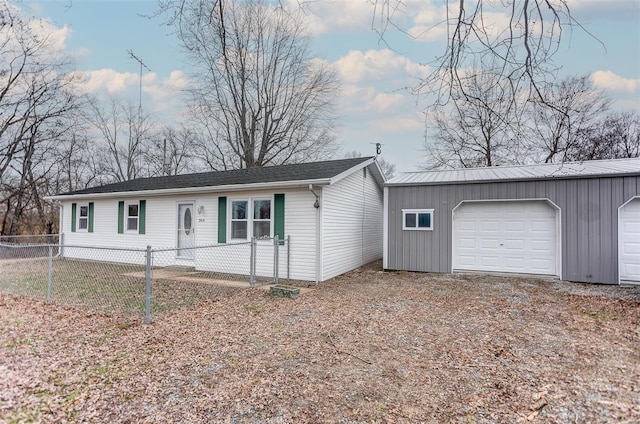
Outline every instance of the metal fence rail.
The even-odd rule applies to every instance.
[[[76,307],[85,307],[108,314],[132,314],[144,317],[144,322],[151,323],[154,315],[193,305],[202,299],[218,296],[231,289],[278,283],[282,275],[289,279],[290,239],[280,240],[276,238],[246,242],[198,246],[186,249],[170,248],[158,248],[134,249],[114,247],[69,245],[54,243],[35,244],[32,239],[22,238],[20,243],[0,242],[0,291],[7,294],[45,300]]]

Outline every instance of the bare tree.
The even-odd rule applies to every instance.
[[[532,102],[529,142],[533,154],[538,154],[541,160],[547,163],[567,161],[570,157],[569,152],[576,147],[580,140],[580,135],[591,128],[606,112],[610,104],[609,100],[602,91],[595,88],[587,76],[571,76],[556,83],[547,85],[544,89],[545,102]]]
[[[567,154],[569,160],[574,161],[640,157],[640,116],[636,113],[611,113],[593,125],[580,131],[577,136],[577,142],[572,145]]]
[[[106,103],[106,105],[95,99],[90,102],[89,119],[95,130],[100,134],[96,138],[103,143],[99,151],[100,159],[104,172],[108,173],[115,181],[125,181],[141,177],[148,176],[145,164],[143,163],[150,136],[151,128],[150,118],[130,101],[123,101],[112,96]]]
[[[290,13],[266,1],[250,0],[239,2],[228,0],[161,0],[161,8],[172,15],[170,23],[174,25],[190,62],[196,70],[192,79],[198,83],[190,92],[191,111],[208,139],[208,164],[213,169],[241,168],[294,162],[331,157],[335,140],[333,133],[335,122],[334,101],[338,86],[336,74],[323,62],[311,59],[309,39],[299,13]]]
[[[42,200],[42,195],[48,183],[48,177],[54,164],[49,155],[59,137],[65,130],[65,115],[78,108],[77,97],[73,94],[74,78],[67,72],[70,68],[70,61],[53,47],[50,35],[24,17],[19,9],[7,2],[1,2],[0,7],[0,201],[7,206],[2,221],[2,233],[16,234],[21,231],[21,227],[28,223],[34,228],[44,228],[48,220],[48,207]],[[35,219],[24,219],[31,212],[35,212]]]
[[[383,172],[386,179],[394,178],[396,171],[396,165],[386,160],[382,157],[376,157],[377,162]],[[356,158],[364,156],[359,151],[353,150],[354,151],[347,152],[344,157],[347,158]]]
[[[175,175],[190,172],[195,172],[204,168],[204,161],[198,157],[198,140],[199,136],[193,129],[183,124],[177,128],[167,125],[159,132],[151,138],[150,145],[146,153],[146,161],[149,168],[148,175],[157,176],[161,175],[166,176]]]
[[[514,161],[514,152],[519,143],[518,139],[520,118],[519,108],[512,95],[510,86],[504,87],[499,75],[488,72],[475,71],[464,78],[464,89],[454,96],[454,100],[446,110],[439,107],[432,108],[431,113],[435,133],[433,139],[425,141],[425,150],[427,154],[427,162],[423,167],[428,169],[444,167],[458,168],[463,167],[496,166]]]
[[[497,76],[504,87],[511,85],[510,93],[514,97],[525,91],[529,99],[541,102],[546,102],[544,86],[555,79],[558,69],[552,62],[566,33],[576,27],[588,33],[572,16],[568,0],[505,0],[498,2],[487,0],[472,1],[458,0],[445,0],[442,5],[442,20],[427,28],[420,34],[403,27],[399,17],[406,6],[404,0],[374,0],[374,12],[372,27],[384,42],[389,28],[398,29],[418,38],[438,28],[446,27],[447,41],[445,51],[431,63],[435,70],[415,88],[419,92],[436,93],[435,105],[444,105],[461,92],[468,96],[473,94],[466,91],[465,79],[468,68],[479,68]]]

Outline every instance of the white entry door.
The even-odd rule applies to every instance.
[[[492,201],[488,202],[464,202],[453,213],[453,270],[482,271],[550,275],[557,275],[557,241],[556,210],[544,201]]]
[[[629,283],[640,284],[640,198],[635,198],[622,207],[619,214],[619,258],[620,264],[619,268],[620,274],[620,281],[624,283]]]
[[[194,253],[195,240],[193,203],[180,203],[178,206],[178,235],[177,237],[179,250],[177,256],[183,259],[194,259]]]

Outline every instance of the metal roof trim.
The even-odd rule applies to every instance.
[[[630,159],[620,159],[578,162],[559,164],[549,164],[514,166],[499,167],[469,168],[434,171],[421,171],[405,173],[386,182],[385,186],[429,185],[446,184],[479,183],[513,181],[546,180],[618,177],[640,175],[640,157]]]

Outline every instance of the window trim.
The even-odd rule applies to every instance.
[[[76,227],[76,231],[79,232],[89,232],[89,222],[90,210],[89,203],[77,203],[77,210]],[[83,217],[81,212],[83,207],[87,209],[87,215]],[[86,225],[83,229],[80,225],[82,219],[86,219]]]
[[[124,225],[124,233],[133,233],[138,234],[140,226],[140,205],[139,201],[131,202],[125,202]],[[129,206],[133,206],[137,206],[137,215],[134,217],[129,215]],[[130,229],[129,227],[129,218],[136,218],[136,229]]]
[[[247,197],[239,197],[235,198],[229,197],[227,201],[227,212],[228,216],[226,226],[227,224],[227,237],[228,241],[246,241],[251,240],[254,236],[254,222],[266,222],[266,219],[254,219],[255,201],[265,200],[270,202],[269,234],[269,240],[274,237],[274,196],[249,196]],[[247,202],[247,212],[245,220],[233,219],[233,203],[243,201]],[[235,222],[247,222],[247,238],[233,238],[232,223]],[[259,241],[266,239],[257,239]]]
[[[434,226],[434,209],[402,209],[402,231],[432,231]],[[419,221],[418,214],[430,214],[430,227],[419,227]],[[416,227],[406,227],[406,215],[414,214],[416,218]]]

